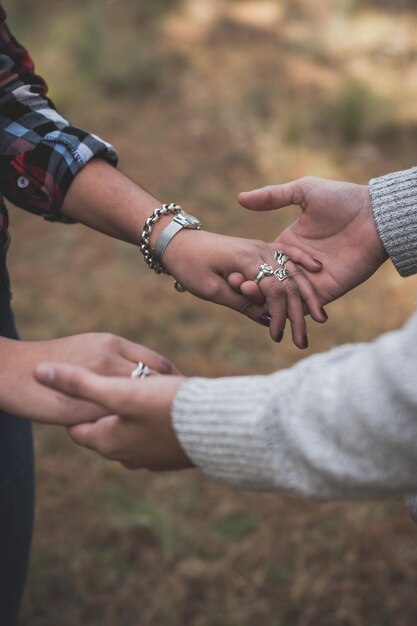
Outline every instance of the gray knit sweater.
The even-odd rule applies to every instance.
[[[305,359],[291,368],[265,376],[232,377],[216,379],[190,378],[178,391],[173,404],[173,423],[178,437],[187,454],[202,471],[212,477],[237,487],[264,490],[285,490],[320,499],[362,499],[417,492],[417,313],[402,328],[382,336],[372,343],[347,345]],[[377,228],[390,258],[401,275],[405,276],[417,273],[417,168],[370,180],[370,191]],[[410,508],[417,512],[417,497],[409,499]]]

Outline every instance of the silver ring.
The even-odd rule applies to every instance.
[[[150,375],[150,371],[149,367],[142,362],[139,362],[137,366],[134,369],[131,374],[131,378],[137,379],[142,379]]]
[[[279,281],[283,281],[289,278],[291,275],[287,269],[283,266],[281,266],[274,271],[274,274]]]
[[[259,284],[262,279],[268,276],[272,276],[274,273],[273,267],[265,263],[262,263],[256,276],[253,281],[257,284]]]
[[[276,250],[274,253],[274,258],[278,263],[280,266],[284,266],[285,264],[289,259],[289,257],[281,251],[280,250]]]

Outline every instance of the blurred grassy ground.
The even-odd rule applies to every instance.
[[[161,198],[178,201],[201,217],[207,229],[268,239],[293,219],[295,208],[278,214],[254,215],[239,208],[234,198],[239,190],[309,174],[366,182],[372,176],[415,164],[417,129],[417,25],[414,2],[387,3],[323,0],[136,0],[43,0],[5,2],[11,26],[36,58],[38,71],[48,78],[53,99],[73,122],[98,134],[117,145],[123,170]],[[72,445],[59,428],[37,427],[38,505],[32,563],[21,626],[234,626],[408,626],[417,623],[417,532],[400,501],[358,504],[318,504],[287,496],[237,493],[193,473],[159,476],[128,472]],[[286,337],[282,345],[273,345],[264,330],[231,312],[174,292],[170,279],[152,276],[135,250],[75,226],[51,225],[16,209],[11,211],[14,244],[11,255],[14,302],[21,333],[25,339],[42,339],[91,330],[113,331],[167,354],[185,373],[211,376],[266,372],[288,366],[303,356]],[[324,327],[310,325],[310,354],[346,342],[365,341],[400,325],[414,308],[416,280],[401,280],[388,264],[373,279],[342,300],[327,307],[330,319]]]

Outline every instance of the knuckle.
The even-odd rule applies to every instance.
[[[290,279],[285,282],[287,282],[286,289],[287,293],[291,295],[299,295],[300,291],[298,286],[296,282],[292,279]]]
[[[263,241],[259,239],[256,239],[252,241],[252,243],[256,249],[259,254],[261,254],[265,252],[267,247],[267,244]]]
[[[261,239],[257,239],[249,240],[241,240],[239,247],[235,249],[234,254],[234,259],[235,263],[241,266],[244,261],[248,265],[253,263],[254,259],[256,263],[261,262],[262,257],[265,252],[266,245]]]
[[[121,338],[111,333],[103,333],[101,336],[101,347],[106,350],[113,352],[118,351],[120,347],[121,343]]]
[[[92,370],[98,373],[107,372],[111,367],[112,360],[112,356],[107,352],[100,352],[93,361],[92,366]]]
[[[268,205],[272,208],[274,208],[275,204],[275,186],[273,185],[269,185],[265,188],[266,200]]]
[[[318,181],[317,177],[311,176],[305,176],[294,182],[294,199],[297,205],[301,205],[304,199],[306,194],[306,190],[312,186]]]
[[[97,372],[105,372],[109,370],[114,362],[114,357],[121,352],[121,338],[110,333],[100,333],[102,334],[97,334],[95,354],[92,360],[91,365],[92,369]]]
[[[307,184],[315,182],[317,180],[315,176],[310,175],[306,175],[306,176],[300,178],[299,181],[300,184]]]
[[[263,290],[266,297],[274,297],[281,296],[285,293],[285,289],[286,289],[284,284],[275,279],[273,280],[263,281]]]
[[[217,300],[220,298],[221,294],[221,285],[219,281],[217,280],[213,280],[213,279],[207,282],[205,291],[206,293],[206,297],[211,300]]]

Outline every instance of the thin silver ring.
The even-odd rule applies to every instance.
[[[138,362],[138,364],[134,369],[131,374],[131,378],[136,379],[136,378],[141,379],[142,379],[150,375],[150,370],[148,366],[142,362]]]

